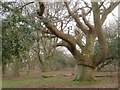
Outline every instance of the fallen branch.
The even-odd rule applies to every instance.
[[[95,77],[114,77],[111,75],[95,75]]]
[[[48,76],[42,75],[43,78],[48,78],[53,77],[55,76]]]
[[[68,77],[72,75],[76,75],[73,73],[67,74],[59,73],[58,74],[52,75],[42,75],[43,78],[48,78],[55,77],[59,75],[61,75],[67,77]]]

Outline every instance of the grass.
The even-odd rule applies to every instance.
[[[40,73],[36,72],[31,72],[30,75],[24,75],[23,71],[20,77],[13,77],[13,75],[11,73],[7,75],[3,78],[4,80],[2,82],[2,87],[5,88],[22,88],[20,87],[25,88],[38,88],[49,87],[47,88],[55,87],[60,88],[58,87],[65,88],[72,88],[77,87],[79,88],[86,87],[90,88],[88,87],[106,87],[106,86],[110,87],[108,86],[112,87],[116,87],[116,83],[117,84],[115,81],[113,85],[113,82],[115,79],[116,81],[116,78],[106,77],[95,77],[98,79],[95,81],[74,81],[72,80],[76,77],[74,76],[67,77],[60,75],[53,77],[48,78],[44,78],[40,75],[55,75],[60,72],[45,72],[41,74],[41,71]],[[99,74],[101,75],[104,73]],[[66,72],[61,72],[64,73]]]
[[[2,83],[2,87],[5,88],[15,88],[29,85],[35,85],[33,84],[37,85],[35,84],[42,85],[46,84],[44,85],[49,84],[59,84],[65,82],[70,82],[68,81],[63,79],[59,79],[54,77],[55,78],[27,78],[23,80],[3,80]]]
[[[3,88],[15,88],[24,87],[31,86],[31,87],[35,85],[39,86],[44,85],[58,85],[62,84],[74,86],[91,84],[98,84],[103,83],[103,81],[99,81],[91,82],[87,81],[89,82],[85,81],[81,82],[77,81],[73,81],[65,78],[66,79],[62,78],[53,77],[49,78],[39,78],[27,77],[23,80],[3,80],[2,85]]]
[[[27,79],[23,80],[4,80],[2,83],[2,87],[5,88],[12,88],[19,87],[24,85],[31,84],[34,82],[35,84],[35,82],[39,82],[40,79]]]

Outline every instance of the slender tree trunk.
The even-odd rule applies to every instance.
[[[14,63],[14,69],[13,67],[14,71],[14,76],[18,77],[20,75],[19,72],[19,62],[17,58],[15,58]]]
[[[2,74],[5,75],[6,73],[6,65],[4,64],[2,64]]]
[[[44,63],[42,66],[42,72],[46,72],[50,70],[49,62],[46,62],[46,59]]]
[[[47,72],[48,70],[48,69],[47,65],[43,65],[42,68],[42,72]]]
[[[96,71],[92,68],[88,67],[79,65],[78,68],[77,75],[75,79],[73,80],[76,81],[94,81],[95,79],[94,72]]]
[[[28,68],[26,75],[29,75],[31,67],[31,59],[29,54],[29,50],[28,52],[27,63],[28,67],[27,70]]]

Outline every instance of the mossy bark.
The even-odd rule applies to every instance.
[[[78,66],[78,69],[76,79],[75,77],[74,81],[95,81],[95,75],[94,77],[95,72],[96,71],[92,68],[84,66]]]
[[[45,64],[45,61],[42,67],[42,72],[48,72],[50,70],[49,63],[46,62]]]

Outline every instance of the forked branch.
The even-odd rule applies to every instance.
[[[79,28],[86,34],[87,34],[87,30],[83,24],[81,23],[83,22],[80,22],[79,16],[72,11],[70,9],[66,1],[65,4],[69,14],[73,17],[77,24],[78,28]]]
[[[119,4],[120,4],[120,1],[113,3],[112,1],[110,5],[107,9],[104,10],[101,18],[101,25],[102,23],[102,26],[105,21],[108,15],[111,11],[113,11],[114,8]]]

